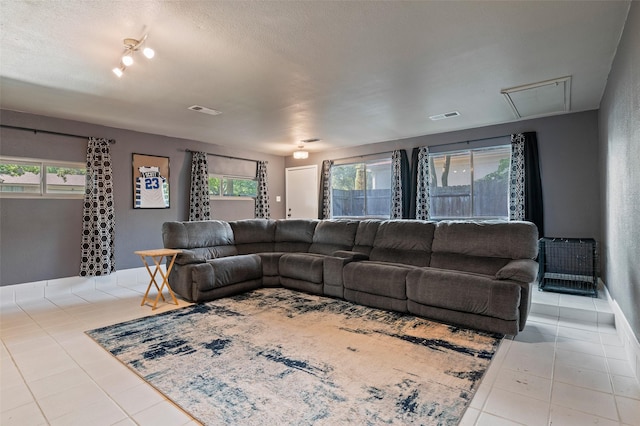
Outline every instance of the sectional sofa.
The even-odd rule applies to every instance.
[[[537,228],[530,222],[473,222],[451,221],[432,222],[411,220],[270,220],[256,219],[235,221],[167,222],[163,224],[163,243],[166,248],[181,249],[168,279],[172,289],[184,299],[195,302],[211,300],[263,287],[281,286],[305,292],[339,298],[363,305],[417,315],[467,327],[514,336],[524,328],[530,307],[532,287],[537,275]]]

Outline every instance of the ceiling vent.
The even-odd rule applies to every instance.
[[[220,111],[201,106],[197,105],[193,105],[193,106],[188,107],[188,109],[193,111],[200,112],[205,114],[214,115],[219,115],[223,113]]]
[[[570,109],[571,87],[571,76],[570,76],[524,85],[502,90],[501,93],[509,104],[517,118],[534,116],[557,113],[568,112]]]
[[[436,121],[440,120],[459,116],[461,114],[457,111],[454,111],[446,113],[431,116],[429,117],[432,121]]]

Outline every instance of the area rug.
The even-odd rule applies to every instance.
[[[205,425],[363,425],[392,424],[457,425],[499,345],[501,336],[446,325],[407,315],[356,305],[349,302],[282,289],[261,289],[252,292],[89,331],[88,335],[168,398]]]

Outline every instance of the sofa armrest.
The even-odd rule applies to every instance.
[[[192,264],[205,263],[206,259],[202,256],[196,253],[195,251],[183,249],[181,253],[179,253],[176,257],[175,263],[179,265],[185,265]]]
[[[499,270],[497,272],[495,277],[499,280],[512,280],[527,283],[531,283],[537,279],[538,265],[536,261],[529,259],[515,259],[517,260],[512,260]]]
[[[354,261],[368,260],[369,257],[365,254],[359,252],[349,251],[336,251],[330,256],[325,256],[323,264],[323,281],[326,294],[337,297],[342,297],[343,277],[343,270],[345,265]],[[326,288],[329,287],[334,287],[333,291]]]
[[[369,256],[363,253],[359,252],[351,251],[341,250],[333,252],[331,256],[349,261],[357,261],[368,260]],[[347,263],[343,263],[343,265],[345,264]]]

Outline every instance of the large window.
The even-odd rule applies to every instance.
[[[391,157],[373,159],[356,163],[334,164],[331,169],[331,202],[333,218],[358,217],[390,218],[391,206]]]
[[[256,198],[257,193],[257,180],[244,177],[235,177],[219,175],[215,175],[209,174],[209,193],[212,198],[227,197],[243,198],[250,197]]]
[[[508,219],[508,196],[509,186],[508,181],[511,149],[509,144],[500,146],[429,154],[430,166],[430,216],[434,219],[474,218],[478,219]]]
[[[34,198],[38,197],[59,198],[82,198],[84,194],[86,169],[84,163],[61,162],[23,158],[5,157],[0,157],[0,197],[19,197]]]

